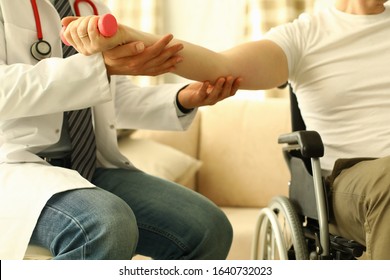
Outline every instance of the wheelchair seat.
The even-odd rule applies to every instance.
[[[289,85],[291,110],[292,132],[279,136],[278,143],[284,144],[283,153],[290,172],[291,178],[289,185],[289,197],[279,196],[273,198],[267,207],[260,211],[256,225],[252,248],[252,259],[339,259],[349,260],[361,257],[366,248],[353,240],[349,240],[339,236],[335,236],[329,233],[329,219],[332,211],[328,204],[329,192],[325,179],[321,173],[320,159],[324,154],[324,147],[320,135],[315,131],[307,131],[302,117],[300,113],[297,100],[291,87]]]

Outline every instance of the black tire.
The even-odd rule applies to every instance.
[[[292,204],[288,198],[283,196],[277,196],[272,199],[267,208],[261,210],[257,223],[252,250],[252,259],[273,260],[283,260],[287,259],[306,260],[308,259],[308,254],[305,240],[302,229],[302,226],[297,214]]]

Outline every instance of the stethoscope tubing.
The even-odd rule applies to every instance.
[[[49,43],[43,39],[43,34],[39,11],[36,0],[30,0],[33,11],[34,17],[37,33],[37,39],[39,40],[32,45],[30,50],[33,57],[39,61],[43,59],[51,56],[51,47]],[[92,9],[94,15],[98,15],[98,11],[96,5],[90,0],[76,0],[73,6],[75,15],[79,17],[81,15],[79,5],[83,2],[87,3]]]
[[[33,10],[36,26],[37,32],[37,36],[38,40],[42,40],[43,38],[42,28],[41,24],[40,17],[37,5],[36,0],[31,0],[31,3]]]
[[[93,14],[96,16],[98,15],[98,11],[96,5],[90,0],[76,0],[74,3],[74,8],[76,16],[78,16],[79,17],[81,13],[80,14],[79,4],[83,2],[85,2],[89,4],[93,10]]]

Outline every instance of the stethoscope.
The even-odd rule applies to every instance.
[[[39,61],[43,59],[51,57],[51,51],[52,49],[50,43],[43,39],[43,35],[40,17],[37,5],[36,0],[31,0],[31,3],[34,15],[37,33],[38,41],[32,44],[30,50],[33,57]],[[98,15],[98,11],[96,5],[90,0],[76,0],[74,3],[74,9],[76,16],[80,16],[79,3],[84,2],[90,5],[93,11],[94,15]]]

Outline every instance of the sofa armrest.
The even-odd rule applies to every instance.
[[[248,98],[244,99],[238,98],[232,98],[202,110],[202,121],[200,135],[200,151],[199,158],[203,163],[198,175],[198,191],[211,199],[220,206],[233,207],[265,207],[274,195],[288,195],[289,172],[283,156],[282,150],[278,142],[279,135],[291,131],[289,103],[288,98],[270,98],[260,99]]]

